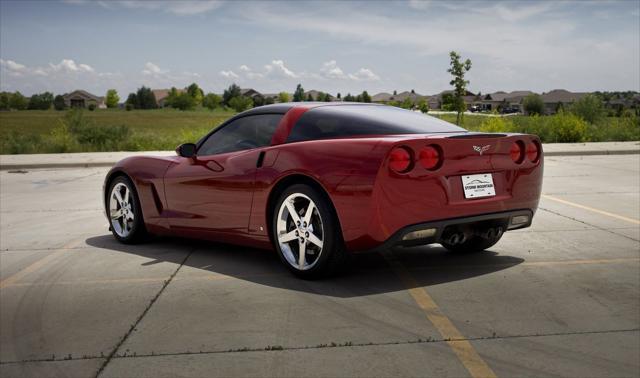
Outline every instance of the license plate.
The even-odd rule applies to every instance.
[[[461,176],[464,192],[465,198],[469,199],[472,198],[478,198],[494,196],[496,195],[493,181],[492,174],[485,174],[465,175]]]

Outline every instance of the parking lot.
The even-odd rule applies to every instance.
[[[321,281],[304,281],[292,277],[273,252],[177,239],[160,239],[138,246],[119,245],[109,234],[100,201],[104,168],[36,170],[20,173],[0,172],[0,376],[170,377],[177,376],[510,376],[639,376],[640,366],[640,155],[552,157],[545,159],[544,194],[532,228],[507,233],[499,244],[484,253],[456,255],[436,246],[401,249],[357,257],[349,274]]]

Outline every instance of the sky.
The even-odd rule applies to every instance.
[[[559,88],[575,91],[640,90],[640,1],[431,1],[310,2],[134,1],[99,1],[77,0],[22,1],[0,0],[0,90],[19,91],[27,95],[47,91],[63,93],[82,88],[100,96],[113,87],[124,97],[142,85],[153,88],[184,87],[195,81],[207,92],[221,92],[232,83],[266,93],[293,92],[299,82],[306,90],[314,89],[333,93],[388,92],[410,90],[429,95],[449,89],[449,51],[454,50],[473,62],[467,77],[470,91],[486,93],[497,91],[532,90],[540,93]]]

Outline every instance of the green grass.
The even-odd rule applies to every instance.
[[[0,112],[0,154],[63,152],[82,152],[103,151],[111,149],[136,151],[141,150],[159,150],[174,149],[179,143],[194,142],[233,115],[233,111],[218,109],[214,111],[205,110],[183,111],[168,109],[158,109],[156,110],[106,110],[84,111],[82,115],[87,130],[69,136],[70,130],[64,131],[65,118],[69,112],[59,111],[22,111]],[[112,132],[118,133],[120,137],[116,143],[95,143],[88,133],[101,134],[102,140]],[[59,139],[77,139],[80,135],[81,142],[66,141],[61,148]]]
[[[0,112],[0,154],[113,151],[170,150],[182,143],[194,142],[233,115],[233,111],[218,109],[214,111],[203,110],[183,111],[168,109],[152,110],[103,110],[76,112],[40,111],[22,111]],[[565,113],[552,116],[534,116],[489,117],[477,115],[465,115],[462,126],[468,130],[486,132],[510,132],[536,134],[546,143],[565,142],[622,141],[640,140],[640,123],[638,117],[605,117],[594,125],[586,122],[571,113]],[[438,117],[450,122],[455,122],[455,114],[443,114]]]

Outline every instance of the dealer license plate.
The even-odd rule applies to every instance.
[[[464,192],[465,198],[469,199],[472,198],[478,198],[494,196],[496,195],[493,181],[492,174],[488,173],[489,174],[485,174],[465,175],[461,176]]]

